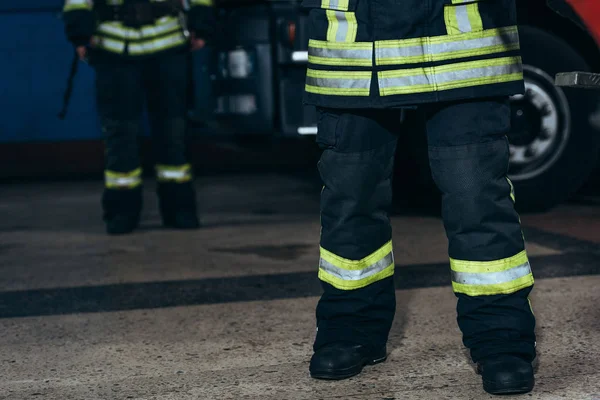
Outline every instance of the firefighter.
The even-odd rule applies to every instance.
[[[303,6],[309,9],[309,57],[304,100],[318,109],[318,143],[323,150],[318,166],[324,184],[321,200],[321,223],[319,277],[324,291],[316,308],[317,332],[310,367],[312,378],[340,380],[360,373],[364,366],[386,360],[386,343],[396,308],[392,232],[388,214],[391,204],[393,163],[398,134],[411,134],[400,127],[402,109],[416,109],[425,119],[430,164],[434,180],[442,193],[442,215],[447,236],[453,290],[457,298],[457,320],[465,344],[482,377],[484,389],[492,394],[529,392],[535,383],[531,364],[535,357],[534,316],[528,299],[534,283],[518,215],[514,207],[515,193],[508,177],[509,149],[506,134],[510,128],[509,96],[525,92],[514,0],[379,0],[303,0]]]
[[[103,216],[108,234],[127,234],[137,227],[142,206],[142,171],[138,155],[137,138],[142,128],[141,119],[145,102],[149,113],[156,163],[157,191],[163,224],[169,228],[192,229],[199,227],[191,167],[185,156],[186,117],[189,68],[189,50],[201,48],[213,36],[215,16],[211,0],[112,0],[67,0],[63,9],[67,37],[73,43],[81,59],[88,58],[96,73],[96,101],[105,141],[105,188],[102,199]]]

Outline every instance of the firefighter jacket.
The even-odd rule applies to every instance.
[[[185,48],[188,41],[188,30],[194,32],[197,37],[205,38],[211,35],[215,23],[213,0],[148,0],[144,1],[116,0],[66,0],[63,10],[67,37],[76,46],[87,45],[91,42],[94,48],[113,54],[134,57],[153,55],[168,50]]]
[[[516,24],[516,8],[514,0],[304,0],[302,5],[309,10],[309,23],[308,66],[304,98],[306,104],[337,108],[381,108],[491,96],[501,96],[522,93],[524,89],[518,30]]]

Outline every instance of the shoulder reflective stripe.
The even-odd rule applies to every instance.
[[[307,69],[306,91],[321,94],[355,96],[369,96],[372,77],[371,71],[358,72],[322,71]]]
[[[105,172],[105,186],[108,188],[133,188],[138,186],[142,184],[141,175],[142,169],[141,168],[128,172],[119,172],[107,170]]]
[[[160,19],[156,24],[142,27],[141,29],[135,29],[126,27],[120,22],[105,22],[99,25],[98,32],[110,35],[127,40],[138,40],[147,38],[151,38],[176,31],[181,29],[180,23],[176,18],[170,17],[166,17]]]
[[[519,266],[528,262],[528,258],[526,249],[515,255],[504,259],[489,261],[475,261],[459,260],[450,258],[451,270],[455,272],[480,273],[499,272],[505,271]]]
[[[481,31],[483,28],[481,17],[479,10],[479,6],[477,2],[473,2],[466,4],[445,6],[444,11],[445,20],[447,32],[449,35],[453,35],[468,32],[474,32]]]
[[[470,33],[453,36],[441,36],[437,37],[402,40],[384,41],[375,42],[376,60],[377,65],[387,65],[442,61],[444,60],[491,54],[519,49],[519,36],[517,26],[498,29],[490,29],[476,34]]]
[[[352,12],[347,12],[332,10],[326,10],[326,13],[328,21],[327,40],[331,42],[352,42],[356,41],[357,27],[356,15]]]
[[[347,11],[349,7],[349,0],[322,0],[321,3],[321,7],[325,9],[337,10],[342,11]]]
[[[520,57],[505,57],[496,59],[465,62],[433,67],[419,68],[403,70],[397,70],[378,72],[378,78],[381,96],[401,94],[421,93],[426,92],[448,90],[490,84],[522,80],[523,78],[522,66]]]
[[[371,42],[363,43],[364,42],[354,43],[331,42],[312,40],[309,41],[308,55],[309,53],[309,63],[324,65],[368,66],[372,67],[372,61],[373,45]]]
[[[182,33],[178,32],[178,33],[171,35],[167,36],[163,38],[152,40],[146,42],[132,43],[129,46],[129,53],[133,55],[137,55],[146,54],[152,53],[181,45],[187,42]]]
[[[157,177],[159,181],[168,181],[183,182],[190,181],[192,177],[191,174],[191,164],[185,164],[181,166],[156,165],[156,169]]]

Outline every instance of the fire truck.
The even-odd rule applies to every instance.
[[[510,150],[510,177],[516,187],[518,209],[539,212],[565,201],[583,186],[596,167],[600,150],[600,92],[580,89],[589,86],[594,77],[588,73],[600,72],[600,54],[599,50],[600,10],[596,0],[517,0],[520,36],[526,89],[525,94],[511,97],[512,129],[509,134]],[[229,124],[230,132],[283,137],[311,137],[317,133],[315,109],[301,104],[307,61],[307,12],[301,8],[301,1],[231,1],[220,2],[220,20],[226,30],[217,48],[217,59],[213,77],[213,95],[216,115]],[[411,173],[418,176],[418,184],[424,190],[434,190],[429,173],[423,127],[417,115],[407,112],[404,131],[409,143],[398,148],[398,159],[412,159]],[[406,173],[406,162],[399,162],[398,174]],[[561,81],[556,81],[558,73]]]

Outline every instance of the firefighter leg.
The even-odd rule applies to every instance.
[[[388,214],[392,198],[391,180],[397,138],[393,133],[400,125],[400,112],[381,110],[340,110],[320,109],[317,141],[324,150],[318,165],[324,185],[321,200],[321,228],[319,275],[324,291],[316,310],[317,332],[310,372],[313,377],[324,379],[343,379],[360,373],[364,365],[385,360],[386,354],[386,343],[395,312],[394,265],[391,238],[391,227]]]
[[[182,229],[193,229],[198,227],[199,223],[196,213],[196,201],[193,183],[191,165],[187,162],[185,152],[186,148],[185,143],[187,128],[186,118],[187,106],[188,72],[188,63],[187,54],[180,53],[161,56],[147,65],[145,79],[148,96],[148,107],[151,120],[156,163],[156,170],[158,185],[157,190],[161,215],[165,226]]]
[[[107,230],[108,234],[122,234],[131,232],[137,226],[142,206],[142,187],[141,172],[137,142],[137,137],[140,132],[140,121],[143,103],[143,95],[141,83],[141,75],[136,64],[120,61],[106,61],[96,65],[96,82],[97,104],[105,140],[105,188],[102,201]]]
[[[492,393],[527,392],[534,386],[531,362],[535,356],[535,320],[529,301],[529,296],[534,282],[524,243],[519,217],[514,208],[515,194],[507,174],[509,159],[509,149],[506,134],[510,127],[510,109],[506,99],[488,99],[432,106],[426,111],[430,161],[433,177],[443,196],[443,218],[448,238],[453,290],[458,298],[458,323],[463,335],[463,342],[470,350],[473,361],[479,364],[486,390]]]

